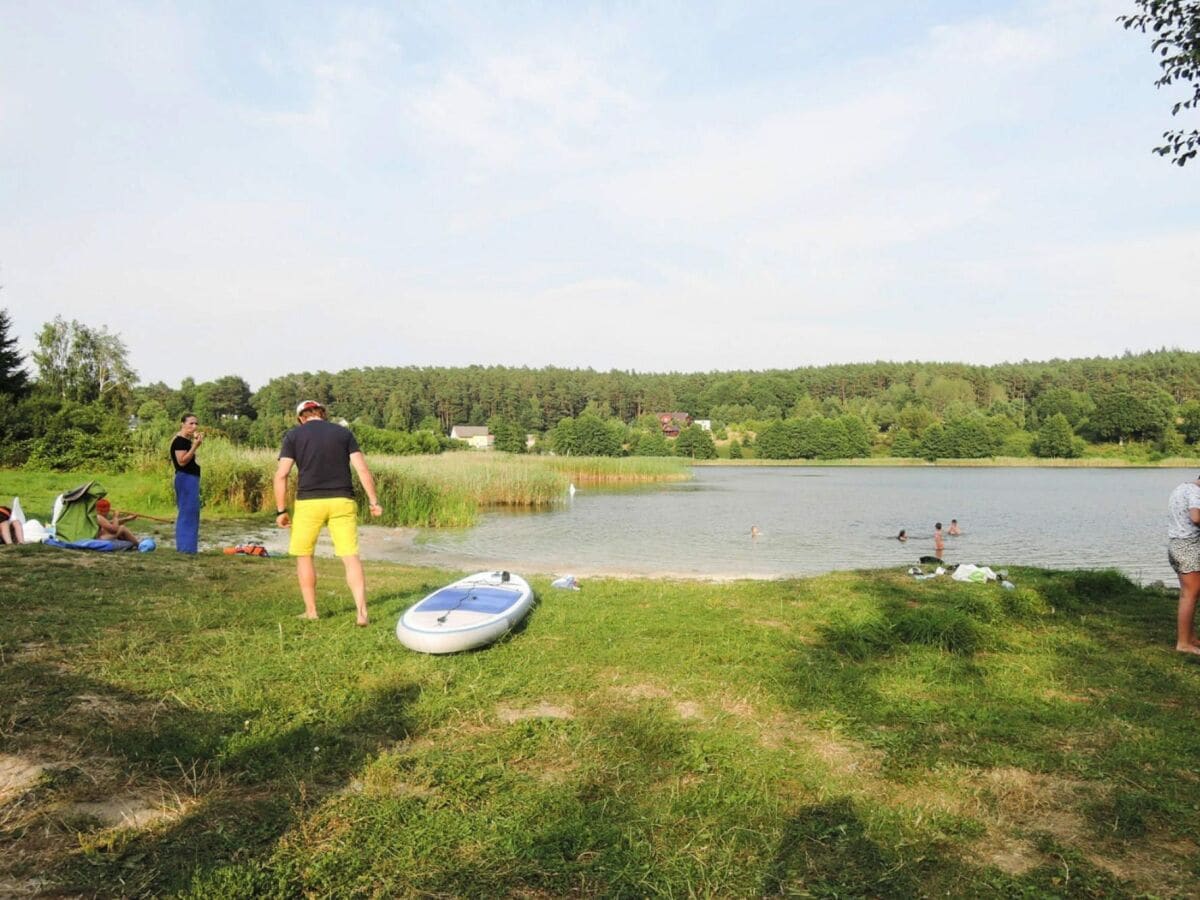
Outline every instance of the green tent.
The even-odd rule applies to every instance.
[[[90,481],[60,495],[55,501],[52,522],[57,540],[68,543],[96,538],[100,526],[95,513],[96,501],[105,496],[107,492],[98,482]]]

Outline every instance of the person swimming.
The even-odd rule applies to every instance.
[[[908,537],[905,529],[901,529],[896,537],[899,542],[906,542],[908,539]]]
[[[956,518],[952,519],[946,533],[955,536],[962,534]]]
[[[944,550],[943,526],[941,522],[935,523],[934,544],[935,551],[940,552]]]
[[[750,532],[750,537],[753,539],[757,539],[761,535],[761,531],[757,525],[752,525]]]

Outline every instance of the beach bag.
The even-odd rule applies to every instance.
[[[55,501],[50,527],[56,539],[65,543],[95,539],[100,529],[95,510],[97,500],[106,496],[106,491],[97,481],[90,481],[58,496]]]

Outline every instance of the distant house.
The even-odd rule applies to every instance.
[[[495,439],[494,435],[490,434],[487,426],[456,425],[452,427],[449,436],[452,439],[465,441],[474,449],[488,450],[492,448]]]
[[[669,437],[677,437],[682,429],[692,424],[693,420],[691,416],[684,412],[665,412],[657,414],[664,436]]]
[[[695,419],[694,424],[703,430],[711,432],[712,430],[712,423],[710,419]]]

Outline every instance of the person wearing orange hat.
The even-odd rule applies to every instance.
[[[318,536],[323,527],[327,527],[337,556],[342,560],[347,583],[354,598],[359,627],[369,624],[365,578],[358,552],[357,517],[351,469],[356,473],[369,501],[370,514],[375,517],[382,515],[374,481],[363,454],[350,430],[327,421],[324,405],[314,399],[299,403],[295,411],[299,422],[284,437],[273,482],[278,527],[290,528],[289,553],[297,559],[297,575],[305,609],[302,618],[317,619],[316,596],[316,573],[313,557]],[[286,507],[287,483],[293,466],[299,469],[294,516],[289,516]]]
[[[111,505],[107,498],[100,498],[96,503],[95,509],[99,526],[97,538],[101,540],[118,540],[127,541],[133,544],[138,544],[139,540],[124,523],[137,518],[137,514],[128,514],[123,516],[111,509]]]

